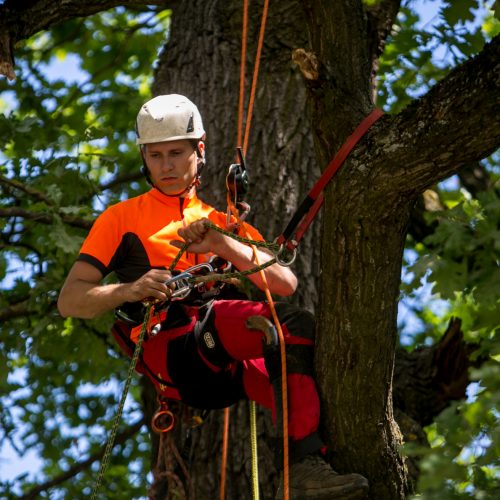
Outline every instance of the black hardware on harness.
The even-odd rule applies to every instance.
[[[226,180],[227,188],[233,203],[236,203],[243,200],[244,196],[249,191],[249,180],[244,157],[243,152],[241,147],[236,147],[239,159],[239,163],[230,164]]]

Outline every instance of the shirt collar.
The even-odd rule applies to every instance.
[[[161,203],[170,207],[179,207],[180,201],[180,197],[176,196],[170,196],[166,195],[156,188],[153,188],[147,193]],[[190,196],[183,197],[184,201],[184,208],[194,205],[198,200],[195,189],[193,189]]]

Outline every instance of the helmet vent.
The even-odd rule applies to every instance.
[[[192,113],[189,119],[186,131],[186,133],[190,133],[194,131],[194,126],[193,115]]]

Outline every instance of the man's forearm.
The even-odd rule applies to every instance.
[[[98,285],[80,280],[77,280],[62,289],[58,302],[58,307],[60,314],[64,317],[73,317],[85,319],[91,319],[113,309],[127,301],[126,288],[130,285],[126,284],[116,284]]]
[[[295,276],[289,268],[281,266],[278,264],[274,264],[264,270],[266,280],[271,292],[281,296],[285,296],[293,294],[297,285],[297,281]],[[257,259],[256,259],[251,248],[230,238],[226,237],[224,245],[218,255],[230,261],[241,271],[245,271],[258,265]],[[255,285],[261,289],[265,288],[260,272],[247,276]],[[272,256],[261,250],[257,249],[258,257],[258,261],[262,264],[270,260]]]

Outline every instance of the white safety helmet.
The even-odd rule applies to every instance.
[[[201,115],[196,105],[184,96],[176,94],[161,95],[154,98],[145,103],[141,108],[137,116],[136,127],[137,136],[136,143],[140,145],[144,144],[185,139],[203,140],[205,136]]]

